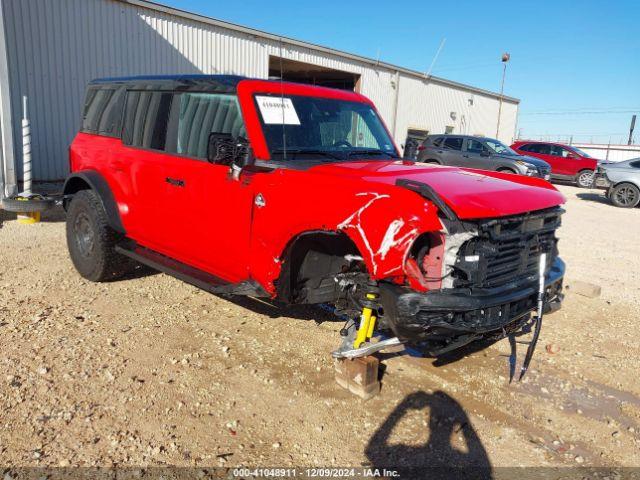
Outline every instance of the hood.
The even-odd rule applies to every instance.
[[[513,215],[554,207],[564,203],[565,199],[552,185],[541,179],[511,174],[433,165],[421,165],[405,161],[374,162],[364,161],[328,164],[314,167],[308,171],[322,174],[355,177],[368,182],[395,185],[397,180],[405,179],[423,183],[429,185],[461,219],[489,218]]]

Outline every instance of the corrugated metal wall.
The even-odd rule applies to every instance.
[[[396,136],[399,137],[410,128],[427,130],[431,133],[443,133],[447,126],[452,127],[455,133],[496,137],[496,133],[499,101],[494,97],[461,89],[457,89],[434,82],[427,82],[423,79],[401,75],[400,86],[398,123]],[[508,144],[512,143],[515,133],[517,120],[518,104],[505,100],[502,107],[499,139]]]
[[[112,0],[3,0],[4,9],[15,145],[20,145],[21,96],[29,97],[33,142],[34,178],[40,180],[63,179],[68,172],[67,148],[78,128],[85,85],[90,79],[107,76],[184,73],[234,73],[260,78],[268,77],[269,55],[282,55],[287,58],[360,74],[361,91],[375,102],[388,125],[392,128],[395,102],[394,71],[335,55],[285,43],[281,50],[280,42]],[[422,128],[441,133],[446,125],[455,125],[455,132],[494,134],[498,100],[494,97],[474,94],[474,106],[468,106],[470,93],[401,74],[396,139],[401,144],[409,127]],[[501,139],[510,142],[515,131],[517,104],[504,102]],[[453,110],[459,115],[454,122],[449,115]],[[21,156],[18,150],[16,160],[20,172]]]

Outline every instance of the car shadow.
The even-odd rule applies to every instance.
[[[435,358],[431,364],[435,367],[443,367],[461,360],[468,356],[486,349],[500,340],[501,339],[479,339],[469,344]]]
[[[327,309],[322,309],[317,306],[311,305],[287,305],[273,300],[244,296],[222,295],[215,295],[238,306],[249,310],[260,315],[263,315],[273,319],[285,317],[303,320],[312,320],[319,324],[329,321],[334,322],[344,322],[345,320],[338,317]]]
[[[484,479],[492,478],[493,474],[489,457],[480,439],[461,405],[453,398],[443,391],[436,391],[432,394],[421,391],[417,391],[404,398],[371,437],[365,449],[365,453],[372,468],[398,471],[400,478],[427,478],[431,479],[458,478]],[[404,418],[410,416],[411,424],[423,426],[423,422],[416,422],[419,414],[428,425],[421,434],[421,444],[390,443],[394,429]]]
[[[576,195],[579,199],[608,205],[612,205],[611,201],[602,193],[584,192],[586,193],[579,193]]]

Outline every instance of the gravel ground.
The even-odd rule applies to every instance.
[[[640,354],[636,331],[640,312],[640,211],[613,208],[599,192],[559,186],[568,199],[561,235],[560,251],[568,266],[567,278],[601,284],[603,294],[594,300],[569,293],[562,310],[546,317],[538,351],[525,382],[508,385],[507,341],[442,362],[400,354],[383,356],[385,370],[381,395],[365,403],[335,384],[329,352],[337,345],[340,324],[316,308],[281,309],[253,299],[230,300],[207,294],[168,276],[142,270],[126,280],[102,284],[88,283],[75,272],[67,255],[62,211],[50,212],[40,225],[21,226],[7,215],[0,239],[0,466],[155,466],[382,466],[386,465],[575,466],[640,466],[640,386],[638,379]]]

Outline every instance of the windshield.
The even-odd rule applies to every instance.
[[[591,158],[589,154],[588,154],[576,147],[572,146],[568,147],[571,149],[576,153],[583,157],[590,158]]]
[[[265,137],[272,159],[278,160],[325,159],[332,161],[344,161],[365,157],[369,159],[381,159],[398,158],[394,144],[374,108],[368,104],[334,99],[289,95],[282,98],[277,95],[270,96],[257,94],[255,98]]]
[[[491,139],[485,139],[485,142],[495,153],[503,155],[510,155],[519,156],[519,154],[509,147],[503,144],[497,140]]]

